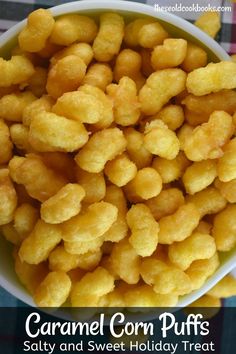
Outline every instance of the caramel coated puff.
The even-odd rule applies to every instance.
[[[90,45],[86,43],[75,43],[71,45],[59,51],[58,51],[51,57],[50,62],[54,66],[58,61],[59,60],[66,57],[67,56],[73,55],[77,56],[82,59],[87,66],[89,65],[92,60],[94,55],[93,52],[91,45]]]
[[[78,121],[74,121],[58,115],[53,113],[45,112],[41,112],[36,115],[31,122],[30,126],[29,135],[29,141],[33,148],[38,151],[42,152],[53,151],[72,152],[77,150],[87,143],[88,139],[88,133],[82,123]]]
[[[104,241],[104,237],[102,236],[100,237],[95,239],[91,242],[92,241],[75,241],[69,242],[65,241],[64,244],[65,249],[69,254],[76,255],[80,255],[79,259],[80,267],[84,265],[84,268],[89,265],[90,268],[92,263],[92,266],[96,260],[96,265],[99,263],[102,255],[100,249]],[[81,255],[83,255],[86,254],[86,258],[81,259]],[[91,258],[93,262],[91,262],[90,263]],[[90,255],[91,257],[88,256]]]
[[[186,274],[190,277],[191,281],[192,289],[193,290],[199,289],[205,282],[207,279],[209,277],[216,271],[220,264],[219,259],[218,253],[216,252],[211,258],[207,259],[198,260],[194,261],[186,271]]]
[[[66,177],[68,181],[73,182],[75,182],[75,173],[76,165],[74,162],[73,158],[74,157],[69,154],[61,152],[48,152],[40,154],[42,160],[48,168],[53,169],[59,175]]]
[[[23,111],[22,117],[22,121],[25,127],[26,126],[30,126],[30,124],[34,116],[41,112],[50,112],[55,102],[53,98],[47,95],[44,95],[38,99],[35,100],[31,103],[26,106]]]
[[[112,204],[117,207],[118,211],[117,219],[116,220],[108,230],[104,233],[102,237],[103,237],[105,241],[118,242],[125,238],[127,236],[128,232],[128,226],[126,220],[126,216],[128,208],[127,207],[127,202],[125,198],[124,194],[121,188],[120,188],[116,186],[112,185],[107,187],[105,196],[104,201]]]
[[[115,55],[119,53],[124,34],[124,22],[123,17],[115,13],[105,13],[100,16],[100,25],[98,33],[94,41],[93,46],[94,56],[97,61],[104,62],[109,62]]]
[[[140,52],[141,57],[142,59],[142,63],[141,70],[144,76],[147,77],[151,75],[154,71],[151,64],[151,49],[148,49],[142,48]]]
[[[231,181],[226,182],[222,182],[218,179],[216,179],[214,185],[215,183],[215,186],[220,192],[223,197],[230,203],[236,203],[236,179],[232,179]]]
[[[5,60],[2,58],[0,58],[0,87],[9,87],[12,85],[20,84],[23,83],[31,77],[34,73],[35,72],[34,67],[30,60],[25,57],[26,56],[14,55],[16,56],[12,56],[10,60]]]
[[[164,39],[168,37],[168,33],[164,29],[159,23],[150,19],[136,19],[128,24],[125,29],[125,33],[124,40],[127,45],[133,47],[140,45],[145,48],[152,48],[157,45],[162,43]]]
[[[168,252],[169,258],[171,262],[182,270],[186,270],[190,266],[192,262],[201,259],[209,259],[215,254],[216,250],[216,246],[214,238],[208,234],[198,232],[194,232],[190,237],[181,242],[176,242],[169,246],[169,250]]]
[[[158,294],[154,291],[152,287],[147,285],[140,285],[133,289],[127,290],[124,295],[125,303],[127,307],[132,307],[140,310],[140,308],[153,307],[175,307],[178,301],[178,295],[171,293],[173,294]]]
[[[103,172],[99,173],[91,173],[81,169],[77,166],[76,173],[76,178],[79,184],[81,185],[85,192],[85,196],[83,200],[83,202],[90,204],[93,203],[101,201],[105,196],[106,190],[106,185],[104,177]]]
[[[35,155],[28,155],[25,159],[25,157],[14,156],[12,160],[9,163],[9,167],[10,175],[14,182],[18,184],[22,184],[26,188],[27,192],[31,197],[36,199],[42,202],[46,200],[50,197],[57,193],[66,183],[66,179],[61,175],[50,168],[48,168],[40,158],[39,156]]]
[[[183,108],[179,105],[174,105],[170,104],[166,106],[159,112],[154,116],[153,115],[152,119],[161,119],[168,127],[170,129],[174,131],[181,127],[184,122],[185,117],[184,114]]]
[[[170,215],[176,212],[176,211],[180,206],[184,204],[184,197],[182,191],[176,188],[169,188],[161,191],[159,195],[146,201],[145,203],[149,208],[151,210],[152,214],[156,220],[158,220],[163,217],[166,216]]]
[[[143,47],[144,48],[153,48],[158,45],[162,43],[168,36],[168,34],[164,28],[157,22],[152,22],[154,23],[148,23],[141,27],[138,33],[138,39],[139,45]]]
[[[220,15],[218,12],[214,11],[207,11],[203,13],[197,18],[197,19],[194,24],[203,31],[213,38],[214,38],[220,29],[221,27],[221,20]]]
[[[81,255],[86,254],[87,256],[86,262],[89,260],[88,254],[92,254],[93,256],[92,255],[93,260],[99,258],[98,264],[100,261],[100,249],[104,241],[104,240],[103,236],[99,237],[92,241],[94,242],[88,241],[75,241],[69,242],[65,241],[64,244],[65,249],[68,253],[81,256]],[[80,263],[80,267],[82,265],[81,264],[82,260]],[[83,259],[83,260],[85,264],[85,259]],[[96,252],[96,258],[95,255],[94,255]],[[81,257],[78,258],[81,260]]]
[[[0,120],[0,139],[1,143],[0,158],[0,165],[6,163],[11,159],[12,155],[13,144],[12,143],[10,137],[10,132],[8,127],[6,123],[1,119]]]
[[[234,127],[233,123],[232,118],[229,114],[223,111],[214,111],[210,116],[209,121],[195,128],[186,140],[185,140],[183,148],[186,155],[189,160],[194,161],[200,161],[210,159],[215,159],[220,157],[224,154],[222,148],[225,143],[228,142],[234,131]]]
[[[103,115],[103,102],[97,98],[90,94],[80,91],[75,91],[71,92],[64,93],[61,97],[59,97],[56,103],[52,108],[52,112],[65,117],[82,123],[86,123],[91,124],[96,123],[102,119]]]
[[[38,9],[30,14],[28,17],[26,26],[20,33],[18,38],[20,47],[22,49],[29,52],[38,52],[43,49],[46,43],[47,38],[50,36],[54,26],[55,21],[50,11],[43,9]]]
[[[169,160],[173,160],[178,155],[180,148],[180,144],[175,132],[169,129],[167,125],[160,120],[154,120],[146,124],[144,135],[144,146],[149,152],[153,154]]]
[[[12,223],[8,223],[8,224],[1,225],[0,228],[1,233],[4,238],[13,245],[18,246],[20,245],[22,241],[21,237],[15,229]]]
[[[159,45],[155,47],[152,53],[151,60],[153,68],[156,70],[175,67],[179,66],[184,60],[186,56],[187,50],[187,41],[183,39],[169,38],[171,39],[165,39],[163,43],[163,45]]]
[[[51,271],[61,271],[68,272],[73,269],[77,268],[79,263],[79,256],[68,253],[65,249],[63,245],[59,245],[50,253],[49,258],[49,267]]]
[[[105,91],[106,87],[112,82],[113,78],[113,73],[111,68],[108,64],[96,63],[90,66],[84,78],[83,83],[84,84],[86,84],[97,87],[104,91]]]
[[[2,118],[7,121],[20,122],[22,122],[23,113],[25,108],[36,100],[36,98],[30,91],[27,91],[23,92],[18,92],[3,96],[0,100],[0,118]]]
[[[10,178],[9,174],[9,170],[5,168],[1,168],[3,169],[0,169],[0,201],[1,199],[0,208],[0,225],[8,224],[12,221],[14,216],[14,212],[17,206],[17,195],[13,184]]]
[[[157,294],[168,295],[168,294],[185,295],[191,291],[191,284],[189,276],[185,274],[182,270],[172,265],[171,266],[153,257],[149,257],[144,259],[141,264],[140,271],[142,277],[145,283],[149,285],[153,285],[153,289]]]
[[[36,67],[35,68],[35,72],[30,78],[26,84],[28,89],[37,97],[39,98],[44,94],[46,94],[46,87],[48,71],[47,69],[43,67],[38,66]]]
[[[112,97],[114,106],[113,111],[114,109],[114,119],[116,123],[123,126],[127,126],[135,124],[139,119],[141,114],[140,109],[140,105],[138,101],[137,90],[135,82],[127,76],[123,76],[119,81],[118,85],[113,84],[108,86],[107,89],[108,94]]]
[[[140,263],[140,256],[136,252],[129,242],[127,238],[114,245],[110,258],[112,266],[116,274],[123,280],[128,284],[138,284],[140,277],[140,269],[139,271]],[[129,270],[127,273],[127,268]]]
[[[236,138],[235,138],[231,140],[224,146],[224,152],[223,156],[219,158],[217,165],[217,170],[220,182],[229,182],[236,178],[236,159],[235,155],[236,149]]]
[[[39,220],[30,234],[22,243],[19,252],[19,256],[21,260],[26,262],[30,264],[38,264],[46,260],[53,249],[60,243],[62,235],[62,231],[59,225],[52,225],[48,224],[41,220]]]
[[[10,133],[12,142],[16,147],[17,149],[22,150],[26,152],[32,152],[33,150],[29,142],[29,128],[27,127],[22,124],[12,124],[10,128]]]
[[[187,45],[187,50],[186,55],[181,65],[181,68],[186,72],[190,72],[198,68],[203,67],[207,64],[207,54],[205,50],[198,46],[192,43],[188,42]]]
[[[19,256],[17,255],[15,258],[15,271],[20,281],[29,292],[33,295],[41,282],[44,280],[48,273],[48,268],[46,262],[43,262],[37,265],[28,264],[28,263],[21,261]]]
[[[205,189],[207,187],[213,182],[217,175],[216,162],[213,160],[205,160],[198,162],[194,162],[191,166],[187,167],[182,179],[183,182],[187,193],[189,194],[193,194],[200,191],[201,190]]]
[[[68,242],[79,241],[91,241],[103,235],[111,226],[117,219],[118,211],[117,207],[109,203],[103,201],[97,203],[91,204],[83,214],[80,214],[72,218],[63,224],[63,239]]]
[[[65,272],[59,271],[50,272],[42,282],[36,290],[34,296],[34,300],[37,306],[42,307],[60,307],[65,302],[68,297],[70,293],[71,287],[71,281],[69,277]]]
[[[136,202],[134,201],[139,201],[143,199],[146,200],[152,198],[156,196],[161,192],[162,188],[162,180],[158,172],[153,168],[149,167],[145,167],[145,168],[139,170],[135,176],[133,180],[132,180],[125,186],[124,190],[130,200]]]
[[[201,217],[201,218],[206,215],[219,213],[222,209],[224,209],[227,203],[226,199],[225,199],[217,189],[212,186],[210,186],[198,192],[193,195],[188,195],[186,198],[187,202],[193,203],[197,208],[200,213]]]
[[[56,21],[50,38],[51,42],[60,45],[67,46],[71,44],[76,41],[81,42],[89,43],[93,41],[97,33],[97,26],[94,20],[86,16],[82,16],[77,14],[68,14],[59,17]]]
[[[139,93],[139,98],[141,105],[141,110],[144,114],[148,115],[152,115],[157,113],[171,98],[177,95],[185,89],[186,73],[180,69],[173,68],[175,69],[168,69],[160,70],[150,75],[146,81],[145,85],[142,88]]]
[[[80,83],[82,82],[85,75],[87,66],[81,58],[75,55],[69,55],[57,61],[57,63],[51,67],[49,71],[48,76],[46,88],[48,93],[54,98],[60,97],[63,93],[75,90],[79,87]]]
[[[88,273],[79,281],[74,285],[71,294],[71,303],[73,307],[96,307],[100,298],[104,295],[110,292],[114,289],[114,279],[107,270],[99,266],[94,272]]]
[[[137,19],[133,21],[132,21],[126,25],[125,30],[124,41],[128,47],[134,47],[138,46],[139,42],[138,34],[141,29],[143,26],[154,22],[150,19],[144,19],[140,18],[142,19]]]
[[[152,164],[152,167],[157,170],[160,175],[162,179],[163,183],[169,183],[179,179],[182,177],[186,169],[191,163],[186,157],[184,153],[180,151],[178,155],[173,159],[171,160],[164,158],[159,157],[155,157]]]
[[[227,298],[236,295],[236,281],[232,274],[231,276],[230,274],[226,276],[213,287],[208,293],[210,296],[222,298]]]
[[[224,89],[232,89],[236,88],[236,63],[228,61],[222,61],[218,63],[210,63],[203,68],[199,68],[194,70],[188,74],[186,85],[188,92],[189,92],[197,96],[200,96],[208,94],[212,92],[217,92]]]
[[[228,205],[224,210],[220,212],[215,216],[213,225],[212,234],[215,239],[217,250],[225,252],[226,251],[230,251],[236,244],[236,225],[235,221],[236,211],[236,204],[231,204],[233,205]]]
[[[15,210],[13,223],[14,227],[14,228],[19,235],[21,240],[25,239],[32,231],[35,225],[39,218],[39,210],[28,203],[23,203]]]
[[[88,84],[83,84],[85,85],[80,86],[78,90],[80,92],[90,95],[94,97],[94,101],[100,100],[99,101],[102,105],[103,109],[102,114],[102,118],[96,123],[95,123],[90,127],[91,131],[95,131],[103,129],[110,127],[114,120],[113,113],[113,104],[111,99],[99,88]]]
[[[81,254],[79,254],[78,261],[78,268],[84,270],[88,272],[92,271],[98,267],[100,263],[102,256],[102,252],[100,248],[96,248],[91,250],[91,249],[85,253]]]
[[[124,135],[127,141],[127,151],[130,158],[136,165],[138,169],[142,169],[142,168],[150,166],[152,159],[152,155],[144,146],[144,135],[137,130],[131,127],[124,129]]]
[[[121,187],[125,185],[134,178],[137,173],[137,168],[135,164],[128,157],[126,153],[119,155],[114,159],[110,161],[108,161],[105,167],[104,171],[106,175],[112,183],[113,183],[119,187]]]
[[[221,90],[221,91],[202,96],[196,96],[191,94],[186,96],[181,102],[185,107],[185,118],[187,122],[193,126],[196,126],[200,124],[204,123],[208,121],[211,114],[215,111],[225,111],[231,115],[235,112],[236,108],[236,92],[233,90]]]
[[[146,257],[151,256],[156,249],[158,242],[159,225],[155,220],[150,210],[146,205],[142,204],[136,204],[131,207],[128,212],[126,218],[129,226],[131,230],[131,236],[129,239],[130,244],[131,244],[139,256]]]
[[[71,218],[79,213],[81,208],[81,202],[85,195],[84,189],[78,184],[67,184],[53,196],[46,201],[41,205],[41,216],[44,221],[51,224],[59,224]]]
[[[138,90],[144,85],[145,81],[145,79],[141,73],[142,59],[141,55],[137,52],[133,50],[126,48],[128,49],[123,49],[117,56],[114,68],[114,78],[117,83],[118,83],[121,78],[125,76],[128,77],[133,80],[136,84]]]
[[[174,242],[179,242],[184,240],[191,235],[192,231],[196,228],[200,220],[200,214],[197,208],[194,204],[190,203],[186,203],[179,207],[175,213],[171,215],[163,217],[159,220],[160,231],[159,234],[159,242],[162,244],[171,244]]]

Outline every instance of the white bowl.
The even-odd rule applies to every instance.
[[[199,44],[207,50],[210,61],[230,60],[228,54],[214,40],[190,23],[174,15],[168,13],[156,12],[153,7],[137,3],[126,1],[109,0],[109,1],[104,0],[102,1],[90,0],[88,1],[81,1],[63,4],[50,9],[54,16],[58,16],[63,14],[74,13],[87,14],[97,17],[101,12],[108,11],[114,11],[122,14],[125,18],[129,19],[142,16],[150,16],[160,21],[173,36],[185,38]],[[31,297],[19,282],[15,274],[14,269],[13,261],[11,253],[11,246],[0,236],[0,285],[17,298],[31,306],[35,306]],[[186,306],[194,301],[205,293],[236,266],[236,250],[231,252],[221,256],[221,266],[217,271],[205,284],[202,288],[180,299],[178,306],[182,307]],[[16,44],[18,34],[25,24],[26,19],[10,29],[0,37],[0,55],[5,57],[9,56],[10,49]]]

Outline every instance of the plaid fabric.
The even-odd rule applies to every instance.
[[[47,8],[64,3],[70,2],[73,0],[0,0],[0,34],[7,30],[19,21],[27,17],[29,13],[38,8]],[[231,11],[221,12],[221,16],[222,28],[216,40],[224,47],[226,51],[232,54],[236,52],[236,5],[235,0],[181,0],[182,6],[189,6],[199,4],[199,6],[206,6],[209,4],[212,6],[226,6],[231,8]],[[23,304],[0,287],[0,307],[6,307],[25,306]],[[161,6],[172,6],[179,5],[180,1],[176,0],[129,0],[135,2],[146,3],[152,6],[158,4]],[[192,22],[199,16],[200,12],[172,12]],[[236,306],[236,297],[225,301],[226,306]]]

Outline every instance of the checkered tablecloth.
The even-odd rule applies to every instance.
[[[146,3],[153,7],[156,4],[163,6],[171,6],[180,5],[189,7],[193,5],[206,6],[221,6],[231,8],[226,11],[221,11],[221,16],[222,28],[216,39],[228,53],[232,54],[236,53],[236,0],[180,0],[182,1],[174,0],[129,0],[135,2]],[[0,35],[19,21],[27,17],[29,13],[38,8],[46,8],[73,1],[71,0],[0,0]],[[0,287],[0,307],[14,306],[22,306],[23,304]],[[188,12],[190,11],[173,11],[173,13],[186,19],[192,22],[200,15],[200,12],[194,11]],[[236,306],[236,297],[225,301],[226,306]]]

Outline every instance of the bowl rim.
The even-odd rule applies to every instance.
[[[59,5],[49,8],[53,15],[56,16],[82,11],[103,10],[124,11],[132,13],[136,13],[153,17],[170,23],[189,33],[206,46],[221,60],[229,60],[230,56],[226,52],[215,40],[188,21],[171,13],[160,11],[156,11],[153,6],[149,5],[130,1],[112,0],[102,0],[98,2],[95,0],[83,1],[75,1]],[[0,45],[1,47],[7,43],[10,39],[17,35],[26,23],[27,19],[24,19],[5,32],[0,37]]]
[[[104,0],[98,1],[94,0],[84,1],[76,1],[63,4],[49,8],[53,15],[58,16],[71,13],[86,11],[95,11],[100,10],[109,11],[128,12],[132,15],[133,14],[147,15],[171,24],[190,34],[193,37],[207,47],[217,56],[219,60],[230,60],[230,56],[226,52],[217,42],[201,30],[186,20],[168,12],[155,11],[153,6],[129,1],[111,0],[110,1]],[[31,297],[21,284],[16,285],[6,277],[0,273],[0,285],[11,294],[29,306],[36,307]],[[226,262],[215,274],[215,278],[212,279],[199,290],[198,294],[192,296],[191,302],[198,298],[212,287],[215,283],[214,279],[217,278],[218,280],[231,271],[236,261],[236,255],[234,258]],[[25,19],[15,25],[0,36],[0,48],[1,48],[17,35],[26,23],[26,19]],[[178,307],[183,307],[187,305],[187,301],[183,300],[184,301],[179,300]],[[190,299],[191,294],[189,296]]]

